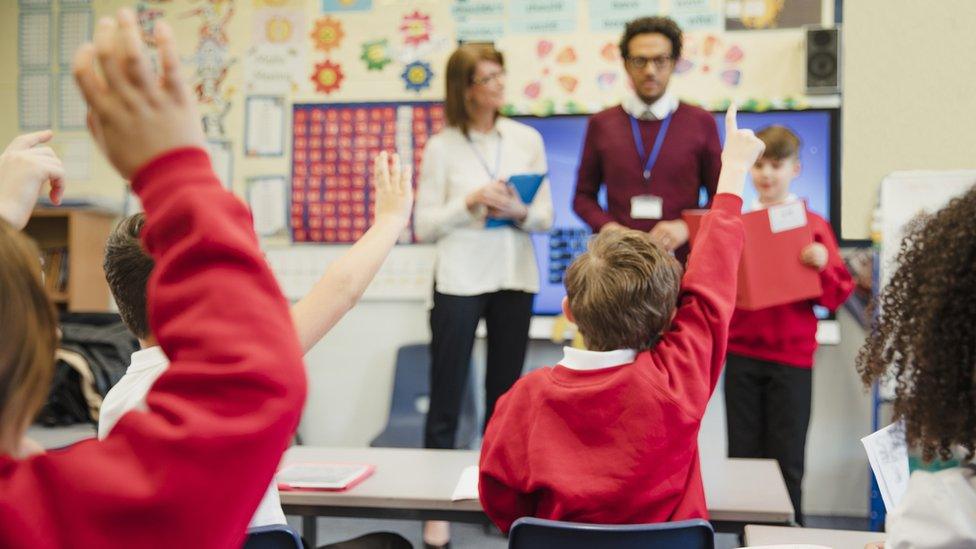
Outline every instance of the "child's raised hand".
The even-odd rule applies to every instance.
[[[828,260],[828,250],[823,244],[815,242],[808,245],[802,249],[800,259],[803,264],[816,270],[821,271],[826,267]]]
[[[95,139],[115,168],[127,179],[153,158],[172,149],[183,147],[203,147],[204,139],[195,101],[180,76],[180,67],[170,27],[163,21],[155,25],[162,75],[153,74],[148,56],[143,46],[135,16],[131,9],[123,8],[115,18],[103,18],[98,22],[94,35],[94,45],[87,43],[80,47],[74,58],[73,73],[90,109],[89,124]]]
[[[722,153],[722,165],[735,169],[747,170],[753,166],[765,148],[765,144],[755,136],[752,130],[738,128],[736,119],[737,109],[734,103],[729,107],[726,116],[726,125],[725,142]]]
[[[373,179],[375,211],[376,219],[392,219],[406,226],[409,220],[413,203],[412,174],[412,167],[408,165],[402,165],[398,154],[392,154],[392,168],[389,154],[383,151],[374,160],[374,175]]]
[[[44,184],[50,181],[50,197],[53,203],[59,203],[63,190],[64,169],[61,161],[50,147],[44,145],[54,136],[50,130],[21,135],[15,138],[0,156],[0,216],[20,230],[26,225]]]

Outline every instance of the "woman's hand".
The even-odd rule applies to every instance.
[[[503,219],[510,219],[520,223],[528,217],[528,207],[524,204],[516,191],[512,186],[506,185],[504,188],[504,193],[495,197],[494,204],[488,207],[488,216],[492,218]]]

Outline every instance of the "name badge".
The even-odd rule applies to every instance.
[[[650,195],[640,195],[631,198],[631,213],[630,217],[634,219],[661,219],[663,216],[663,201],[661,197]]]
[[[778,233],[805,226],[807,221],[805,202],[798,200],[789,203],[775,206],[768,208],[768,214],[770,222],[770,229],[772,233]]]

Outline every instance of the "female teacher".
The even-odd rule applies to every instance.
[[[546,174],[547,166],[542,138],[534,129],[499,115],[505,95],[504,56],[489,45],[461,45],[447,61],[445,109],[448,126],[427,142],[418,183],[414,229],[419,241],[436,243],[435,286],[430,314],[431,340],[430,404],[425,427],[426,448],[453,448],[462,396],[467,379],[477,324],[484,317],[487,329],[486,407],[485,422],[490,418],[497,400],[519,378],[525,357],[533,298],[539,287],[539,274],[529,232],[549,230],[554,215],[548,181],[544,181],[530,204],[525,204],[507,181],[514,174]],[[436,547],[448,544],[447,523],[427,523],[424,532],[425,545]]]

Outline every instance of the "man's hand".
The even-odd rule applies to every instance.
[[[737,110],[734,102],[728,109],[726,117],[726,126],[725,143],[722,153],[722,165],[717,192],[734,194],[741,197],[746,173],[754,164],[765,148],[765,144],[750,130],[738,128],[736,118]]]
[[[79,87],[89,106],[89,125],[95,139],[109,160],[124,178],[128,179],[141,167],[154,158],[170,150],[182,147],[203,147],[204,138],[194,99],[180,76],[180,67],[171,29],[165,22],[156,23],[155,32],[162,75],[153,74],[147,54],[144,50],[135,16],[130,8],[121,9],[116,18],[103,18],[98,22],[94,35],[94,45],[87,43],[80,47],[74,58],[73,71]]]
[[[64,169],[61,161],[50,147],[43,145],[51,140],[53,133],[49,130],[17,136],[0,156],[0,216],[16,228],[21,229],[26,225],[44,184],[50,182],[50,198],[55,204],[59,203],[63,192]]]
[[[826,247],[820,243],[814,242],[803,248],[801,252],[800,259],[803,264],[816,270],[821,271],[826,267],[828,260],[828,252]]]
[[[653,240],[668,251],[673,251],[685,244],[689,237],[689,230],[687,224],[679,219],[668,221],[659,221],[652,229],[649,234]]]
[[[401,166],[401,162],[398,154],[392,154],[392,163],[388,154],[385,150],[374,159],[374,174],[373,183],[376,220],[389,219],[401,224],[405,227],[409,221],[413,203],[412,170],[410,165]]]

